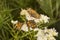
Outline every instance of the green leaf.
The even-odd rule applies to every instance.
[[[59,8],[59,2],[60,1],[56,0],[56,19],[58,16],[58,14],[59,10],[58,12]]]
[[[40,5],[40,7],[49,17],[53,17],[53,13],[52,4],[52,0],[37,0]]]

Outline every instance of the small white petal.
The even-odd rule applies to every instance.
[[[30,30],[37,31],[39,31],[39,28],[34,28],[34,29],[30,27]]]
[[[34,30],[31,28],[30,26],[30,30]]]
[[[28,20],[34,20],[35,18],[30,16],[28,13],[26,16],[27,21]]]
[[[14,24],[18,23],[17,19],[16,21],[11,20],[11,23]]]
[[[27,32],[28,30],[27,24],[23,24],[22,28],[20,29]]]
[[[27,15],[28,14],[27,10],[23,9],[20,13],[20,15]]]
[[[39,28],[35,28],[34,31],[39,31]]]

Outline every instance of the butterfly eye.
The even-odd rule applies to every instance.
[[[32,20],[28,20],[30,21],[27,21],[27,26],[30,27],[35,28],[36,27],[36,23]]]
[[[28,11],[28,13],[33,17],[38,19],[39,17],[40,19],[40,15],[34,10],[30,8],[26,10]]]

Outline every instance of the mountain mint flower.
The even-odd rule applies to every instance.
[[[40,18],[38,19],[33,20],[37,23],[41,22],[44,23],[49,23],[49,20],[50,18],[42,14],[40,14]]]
[[[55,32],[57,31],[53,28],[54,29],[49,29],[45,28],[44,30],[40,29],[37,34],[38,35],[34,35],[37,37],[37,40],[56,40],[54,37],[54,36],[58,36],[58,32]]]

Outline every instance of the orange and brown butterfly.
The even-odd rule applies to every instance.
[[[18,22],[15,26],[15,27],[17,30],[21,29],[21,28],[23,24],[24,23]]]
[[[27,10],[29,14],[33,17],[38,19],[39,17],[40,19],[40,16],[36,11],[31,8],[28,8]]]
[[[30,27],[34,29],[35,27],[36,29],[36,24],[33,20],[29,20],[28,22],[27,20],[27,25],[30,29]]]

